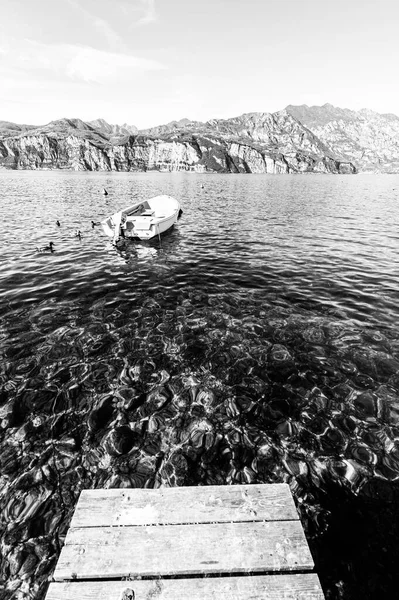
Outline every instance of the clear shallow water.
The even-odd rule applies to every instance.
[[[230,484],[289,481],[304,525],[327,598],[392,597],[398,556],[399,400],[399,329],[398,176],[286,176],[31,172],[4,172],[0,174],[0,214],[2,222],[0,288],[0,434],[1,574],[5,582],[5,598],[43,597],[81,488],[93,487]],[[164,192],[180,199],[184,212],[177,226],[159,242],[131,243],[117,252],[99,228],[90,225],[135,199]],[[35,247],[54,241],[54,253],[38,253]],[[78,228],[83,233],[80,240],[73,235]]]

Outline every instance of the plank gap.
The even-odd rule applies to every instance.
[[[174,580],[193,579],[232,578],[252,577],[273,576],[279,577],[280,576],[285,577],[288,575],[303,575],[316,574],[314,569],[309,570],[299,569],[294,571],[290,570],[275,571],[271,570],[242,572],[220,572],[181,574],[166,574],[161,576],[157,575],[127,576],[120,577],[116,576],[108,576],[106,581],[119,582],[125,582],[125,583],[141,581],[153,581]],[[104,582],[104,578],[94,577],[82,579],[77,578],[71,579],[64,579],[63,582],[70,584],[78,584],[94,582]],[[53,578],[51,582],[56,582]],[[57,583],[62,583],[58,581]]]
[[[88,529],[101,527],[102,528],[118,529],[125,528],[148,527],[148,528],[155,527],[166,527],[198,525],[219,525],[224,524],[247,523],[264,523],[290,521],[295,522],[299,520],[298,518],[285,518],[269,520],[267,519],[241,519],[243,518],[229,521],[198,521],[176,522],[171,522],[140,524],[113,524],[101,525],[93,523],[93,524],[75,526],[71,524],[70,530],[81,529]]]

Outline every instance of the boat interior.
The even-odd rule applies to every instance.
[[[126,216],[126,217],[149,216],[153,216],[155,212],[150,206],[148,202],[146,201],[145,201],[131,208],[124,211],[123,212]]]

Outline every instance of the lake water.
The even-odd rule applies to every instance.
[[[290,484],[327,598],[390,598],[398,582],[399,496],[399,176],[287,176],[41,172],[0,172],[1,263],[0,282],[0,546],[1,550],[0,579],[5,581],[1,598],[43,598],[81,488],[134,487],[286,482]],[[116,251],[99,227],[90,225],[133,201],[166,192],[180,200],[184,213],[173,231],[149,243],[132,242]],[[35,248],[54,242],[54,253],[39,253]]]

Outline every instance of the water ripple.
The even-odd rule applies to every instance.
[[[135,487],[286,482],[290,483],[324,589],[330,598],[364,597],[373,584],[380,597],[389,597],[389,566],[380,549],[393,556],[397,545],[396,504],[399,488],[399,373],[398,286],[397,205],[391,177],[267,177],[86,173],[2,172],[1,215],[9,233],[0,242],[3,260],[0,282],[0,507],[1,578],[6,582],[4,598],[43,599],[81,488]],[[178,197],[184,208],[183,218],[160,242],[131,243],[117,252],[98,228],[91,228],[91,219],[98,220],[136,198],[162,192]],[[54,241],[55,253],[37,253],[35,247]],[[77,227],[83,232],[80,240],[73,236]]]

